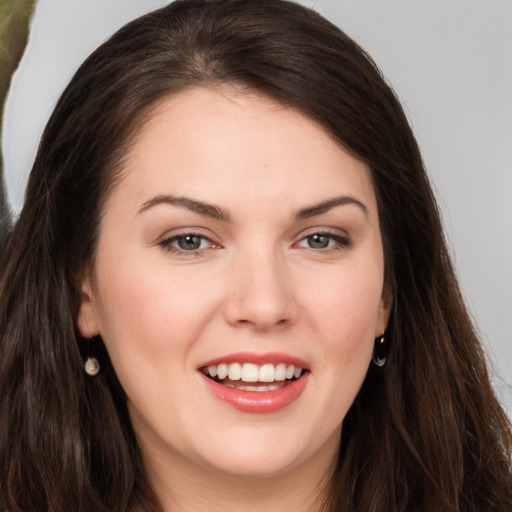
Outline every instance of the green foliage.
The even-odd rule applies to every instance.
[[[30,21],[36,0],[0,0],[0,141],[2,134],[2,124],[4,105],[13,74],[18,66],[25,49],[28,38]],[[4,189],[3,166],[3,159],[0,147],[0,230],[5,221],[2,217],[6,215],[6,199]]]

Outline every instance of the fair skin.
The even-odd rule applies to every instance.
[[[367,166],[347,154],[319,125],[299,113],[256,94],[196,87],[163,100],[135,137],[122,179],[106,202],[94,268],[84,280],[79,327],[85,337],[101,334],[128,400],[129,411],[155,489],[164,510],[196,511],[317,510],[320,497],[338,452],[342,421],[362,384],[370,362],[374,341],[386,328],[391,300],[383,290],[383,251],[375,196]],[[224,362],[230,373],[220,381],[204,373],[221,373]],[[234,374],[233,363],[240,363],[243,378]],[[257,367],[257,383],[245,373]],[[263,365],[272,377],[261,378]]]

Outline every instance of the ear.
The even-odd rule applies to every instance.
[[[393,295],[389,287],[385,286],[382,294],[380,302],[377,322],[376,327],[375,337],[381,336],[386,330],[388,325],[389,319],[393,305]]]
[[[99,324],[95,308],[94,295],[89,272],[87,272],[85,277],[83,278],[81,288],[81,303],[78,316],[77,323],[81,336],[87,339],[91,338],[99,334]]]

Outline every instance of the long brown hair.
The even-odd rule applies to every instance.
[[[463,302],[444,241],[436,205],[416,142],[399,103],[371,58],[346,35],[313,11],[283,0],[180,0],[128,24],[87,58],[63,94],[45,130],[27,188],[25,204],[5,250],[0,285],[0,510],[32,512],[128,512],[136,503],[159,510],[148,482],[126,408],[126,399],[101,340],[82,340],[75,324],[81,297],[78,284],[85,268],[93,261],[102,209],[109,192],[122,177],[123,159],[137,130],[158,100],[188,87],[231,84],[264,94],[317,120],[349,152],[369,165],[377,198],[384,246],[387,283],[394,295],[394,309],[387,334],[388,364],[384,369],[373,366],[344,422],[339,459],[320,510],[355,512],[476,512],[512,510],[511,427],[490,386],[484,355]],[[103,372],[92,380],[83,373],[83,362],[89,350],[102,359]]]

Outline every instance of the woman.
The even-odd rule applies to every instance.
[[[374,511],[507,511],[512,507],[511,428],[493,393],[480,346],[463,303],[445,246],[437,210],[414,138],[398,102],[369,57],[342,32],[315,13],[291,3],[273,0],[182,0],[130,23],[99,48],[82,66],[62,96],[46,128],[28,186],[25,206],[11,234],[2,265],[0,317],[1,347],[1,505],[4,510],[42,511],[257,510]]]

